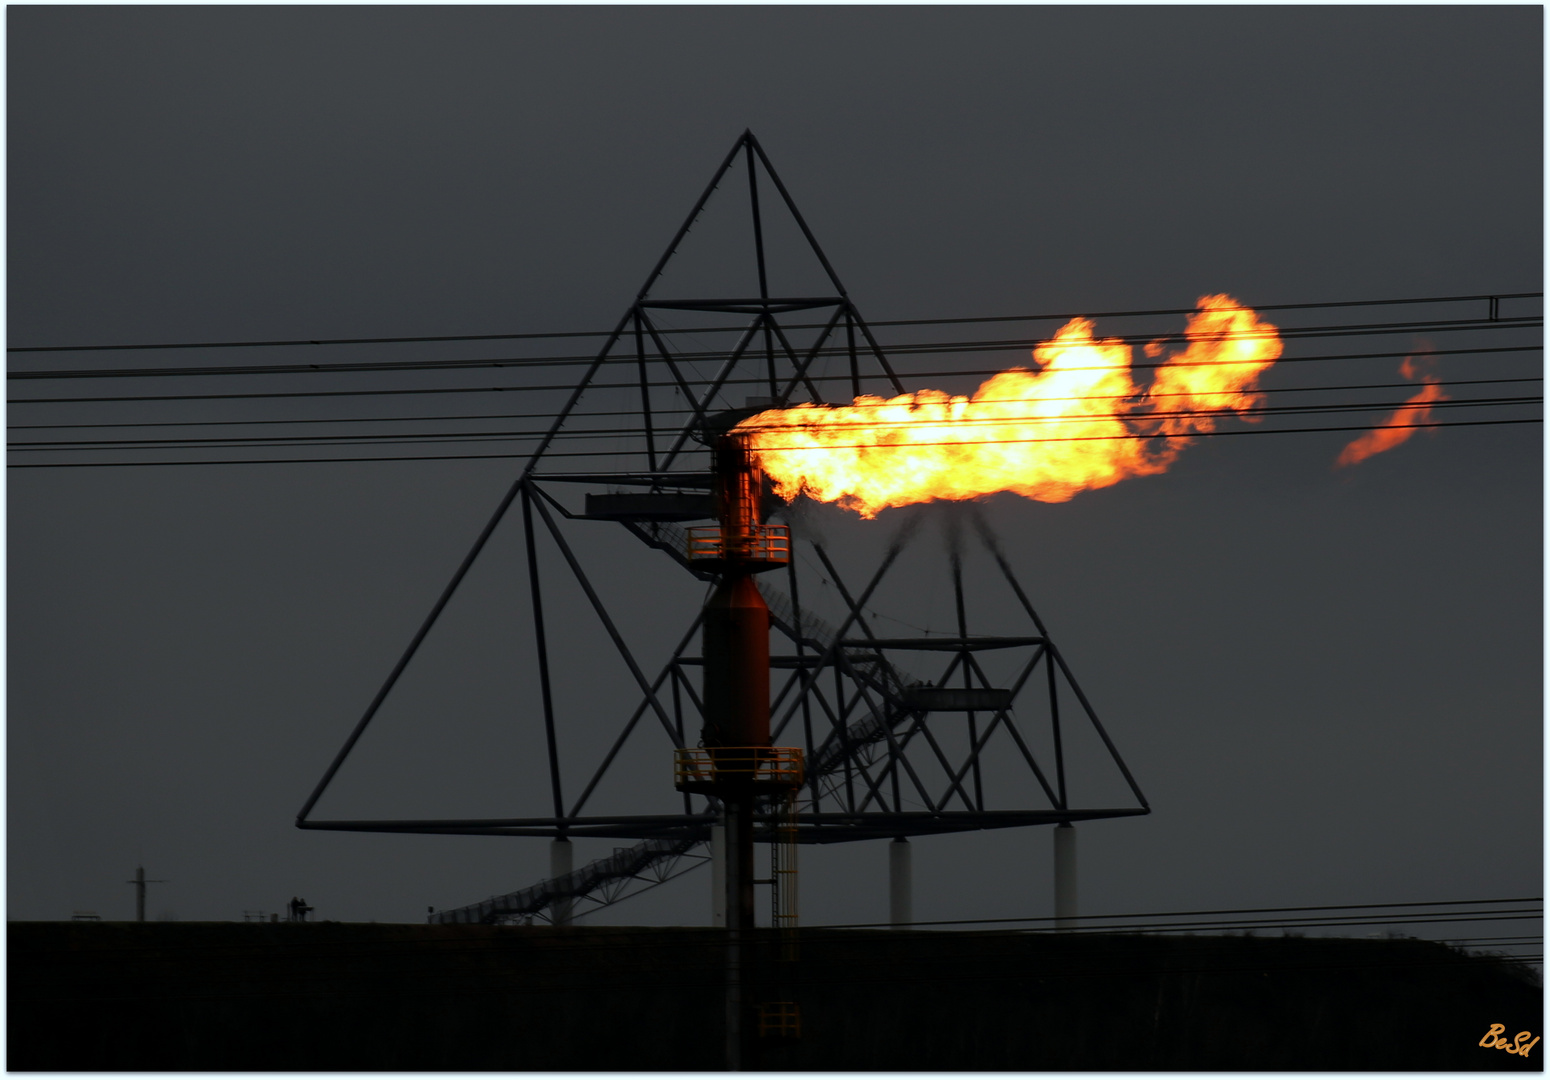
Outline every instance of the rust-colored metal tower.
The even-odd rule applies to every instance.
[[[752,575],[786,565],[790,559],[789,528],[763,523],[765,480],[741,437],[725,429],[731,425],[725,422],[705,433],[713,454],[714,496],[718,525],[690,530],[687,555],[692,564],[717,571],[716,585],[704,608],[702,624],[703,712],[700,746],[675,751],[675,782],[678,789],[712,795],[719,803],[725,832],[728,948],[726,990],[728,1067],[739,1068],[749,1028],[742,992],[750,932],[755,925],[754,820],[758,803],[784,799],[803,784],[803,760],[800,748],[773,746],[770,729],[770,612]],[[715,418],[736,421],[737,413]]]

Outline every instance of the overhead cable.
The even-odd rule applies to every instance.
[[[263,425],[372,423],[401,423],[443,421],[553,418],[554,412],[536,413],[452,414],[409,416],[298,418],[241,420],[136,421],[103,423],[12,424],[7,427],[9,431],[165,427],[217,427]],[[1304,387],[1259,387],[1251,392],[1264,395],[1354,390],[1412,389],[1417,385],[1413,381],[1365,384],[1341,384]],[[1507,383],[1543,382],[1542,374],[1509,378],[1447,380],[1445,384],[1448,388]],[[621,410],[575,410],[569,416],[575,418],[641,415],[641,408]],[[1049,401],[1120,400],[1125,395],[1084,395],[1039,399]],[[653,416],[693,416],[695,411],[687,408],[653,408]],[[868,404],[844,406],[848,408],[883,407]],[[1180,394],[1158,394],[1151,397],[1189,396]],[[979,399],[984,403],[1011,399]]]
[[[9,404],[14,405],[290,398],[398,396],[416,394],[514,393],[574,391],[575,383],[496,386],[441,387],[359,390],[239,392],[200,394],[120,395],[64,397],[11,398]],[[1280,358],[1275,364],[1280,367],[1303,363],[1402,358],[1417,355],[1418,349],[1409,350]],[[1426,356],[1505,354],[1542,351],[1543,345],[1497,346],[1427,351]],[[917,379],[994,376],[1006,369],[970,369],[918,372],[899,372],[900,376]],[[586,391],[615,389],[639,391],[639,381],[626,382],[591,382]],[[1216,366],[1215,361],[1196,363],[1137,363],[1128,366],[1131,371],[1146,370],[1166,366]],[[766,386],[767,377],[750,377],[723,379],[721,386]],[[815,383],[851,382],[849,373],[836,374],[808,374],[806,379]],[[715,379],[689,378],[684,381],[691,387],[712,385]],[[1110,366],[1064,369],[1076,371],[1113,370]],[[674,384],[665,381],[654,385],[673,390]],[[882,376],[863,376],[863,381],[876,379]]]
[[[134,466],[300,464],[503,459],[527,459],[531,453],[515,453],[307,458],[197,460],[167,461],[16,462],[8,464],[10,468],[114,467]],[[1369,431],[1374,426],[1367,425],[1251,430],[1234,430],[1151,436],[1140,435],[1089,437],[1106,439],[1205,438],[1228,436],[1260,436],[1328,432]],[[1431,428],[1508,425],[1542,423],[1542,418],[1466,421],[1444,421],[1416,424],[1385,425],[1385,429]],[[544,454],[545,458],[606,457],[640,457],[644,452],[637,449],[604,451],[559,451]],[[1066,439],[1009,440],[1009,442],[1047,442],[1074,441]],[[936,443],[923,445],[964,445],[955,443]]]
[[[326,364],[282,364],[234,366],[171,366],[119,369],[10,370],[8,380],[146,378],[283,375],[352,374],[392,371],[553,367],[591,364],[597,357],[591,355],[373,361]],[[1100,339],[1105,344],[1145,345],[1157,341],[1182,340],[1214,342],[1254,340],[1299,340],[1406,333],[1442,333],[1475,330],[1537,329],[1543,323],[1538,317],[1509,320],[1469,319],[1326,326],[1257,331],[1127,335]],[[1050,343],[1042,337],[889,344],[885,351],[895,356],[997,351],[1021,351]],[[716,360],[728,355],[725,349],[675,353],[674,360]],[[814,356],[826,358],[849,356],[849,348],[837,345],[819,348]],[[639,356],[622,349],[615,358],[623,362],[636,362]],[[650,353],[644,357],[649,364],[660,360]]]
[[[274,347],[354,345],[589,337],[608,337],[612,330],[511,333],[469,335],[442,335],[301,339],[235,340],[207,342],[26,346],[8,347],[7,352],[25,353]],[[1194,314],[1197,308],[1180,308],[1077,313],[868,321],[869,326],[943,325],[1022,321],[1052,321],[1076,318],[1113,318]],[[1530,299],[1542,297],[1542,292],[1480,294],[1433,297],[1258,305],[1252,306],[1255,311],[1276,311],[1369,306],[1388,306]],[[727,332],[742,327],[709,327],[678,330],[682,333]],[[791,329],[821,329],[824,324],[802,324]]]
[[[1076,424],[1106,420],[1145,422],[1235,415],[1241,418],[1376,411],[1395,412],[1472,407],[1505,407],[1543,404],[1541,396],[1504,398],[1457,398],[1422,402],[1400,401],[1263,406],[1220,413],[1163,410],[1144,413],[1087,413],[1070,416],[1029,416],[970,418],[936,421],[842,421],[816,426],[798,421],[788,424],[767,424],[751,430],[766,432],[853,429],[894,432],[920,427],[966,429],[1014,426]],[[39,452],[43,449],[61,449],[194,444],[204,446],[231,444],[261,445],[314,444],[344,440],[366,440],[374,444],[425,440],[470,441],[477,439],[513,440],[543,438],[548,429],[515,431],[393,433],[374,440],[361,434],[279,436],[158,438],[84,440],[80,439],[13,441],[8,446],[13,451]],[[561,431],[554,438],[569,440],[647,436],[649,430],[639,426]],[[903,448],[944,445],[938,442],[908,442],[896,444],[865,444],[874,449]],[[996,445],[1027,440],[991,439],[971,441],[970,445]],[[833,447],[759,447],[773,450],[828,449]]]

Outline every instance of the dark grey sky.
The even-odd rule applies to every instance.
[[[8,8],[10,345],[590,330],[615,322],[731,141],[747,126],[759,136],[863,312],[874,319],[1189,306],[1199,294],[1227,290],[1250,304],[1531,291],[1541,287],[1541,9],[1514,8]],[[1330,469],[1348,434],[1205,440],[1167,473],[1049,505],[997,496],[988,511],[1054,634],[1153,804],[1153,816],[1082,827],[1082,903],[1088,911],[1126,911],[1533,895],[1541,881],[1541,452],[1538,426],[1442,429],[1348,471]],[[11,918],[128,917],[134,865],[161,879],[150,911],[222,920],[304,895],[325,918],[401,921],[532,883],[547,867],[543,840],[302,834],[292,817],[514,473],[516,462],[9,470],[8,904]],[[327,814],[545,812],[517,533],[503,531],[330,798]],[[917,918],[1048,914],[1048,829],[918,841]],[[659,555],[603,526],[584,543],[638,639],[683,626],[700,592]],[[805,920],[881,919],[887,899],[882,843],[803,851]],[[11,407],[11,423],[371,415],[366,405],[302,399],[215,406]],[[613,718],[582,692],[629,697],[617,670],[571,653],[562,674],[575,689],[578,763]],[[709,882],[696,875],[607,914],[607,922],[706,922]],[[646,743],[610,809],[660,803],[667,750]],[[817,523],[857,569],[892,528],[823,511]],[[1394,377],[1390,362],[1333,372],[1282,364],[1268,386]],[[1443,358],[1443,380],[1524,374],[1527,361]],[[181,362],[188,355],[29,357],[28,367]],[[598,635],[559,581],[558,630],[579,648]],[[942,617],[925,569],[898,617]],[[1008,618],[1007,598],[970,568],[987,622]],[[189,380],[141,380],[142,393],[189,392]],[[80,379],[69,391],[122,394],[124,384]],[[978,370],[986,357],[967,353],[936,368]]]

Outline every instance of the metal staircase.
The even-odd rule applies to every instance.
[[[533,886],[471,905],[430,914],[429,923],[497,923],[545,917],[557,901],[568,899],[592,902],[591,908],[574,910],[573,915],[586,914],[683,875],[709,859],[707,855],[693,852],[705,842],[691,838],[645,840],[631,847],[615,849],[613,854],[560,877],[541,881]]]
[[[588,864],[562,877],[545,880],[527,888],[463,907],[433,913],[428,921],[435,923],[489,923],[546,921],[556,902],[568,899],[591,906],[572,909],[573,917],[599,910],[684,875],[709,859],[707,840],[692,838],[646,840]],[[870,689],[883,704],[880,710],[863,701],[861,718],[829,734],[808,761],[809,791],[816,790],[819,798],[837,798],[845,764],[871,764],[877,748],[896,727],[917,714],[899,702],[903,689],[926,684],[901,672],[876,650],[841,647],[844,661],[854,680]],[[836,644],[837,632],[831,624],[805,610],[798,617],[787,594],[761,579],[758,586],[770,610],[774,626],[792,640],[822,656]],[[650,546],[665,552],[697,576],[711,577],[688,562],[686,530],[668,523],[626,521],[621,523]]]

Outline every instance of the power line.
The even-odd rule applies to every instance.
[[[375,361],[331,364],[291,364],[113,369],[109,368],[11,371],[6,375],[9,380],[201,377],[241,375],[355,374],[386,371],[484,369],[488,368],[576,366],[593,362],[593,355],[568,355],[533,358],[509,357],[444,360]],[[1439,320],[1288,328],[1260,331],[1201,333],[1187,335],[1190,341],[1299,340],[1398,333],[1434,333],[1476,329],[1531,329],[1543,325],[1537,316],[1508,320],[1477,319]],[[886,350],[898,356],[1027,349],[1050,343],[1042,337],[892,344]],[[1186,340],[1183,331],[1167,335],[1147,334],[1103,338],[1101,342],[1138,345],[1160,340]],[[675,354],[678,359],[718,359],[727,355],[727,350],[704,350]],[[828,346],[817,351],[817,356],[830,358],[849,355],[846,346]],[[635,359],[621,350],[620,360]]]
[[[1327,929],[1349,927],[1440,924],[1458,922],[1520,921],[1542,917],[1542,910],[1532,909],[1502,910],[1488,909],[1472,912],[1376,914],[1365,916],[1338,916],[1311,918],[1256,919],[1222,919],[1187,922],[1150,922],[1116,923],[1098,927],[1075,927],[1063,932],[1076,934],[1151,933],[1166,931],[1183,931],[1191,933],[1275,929]]]
[[[1475,914],[1496,915],[1515,910],[1529,917],[1542,916],[1542,909],[1509,909],[1506,905],[1543,904],[1543,897],[1525,897],[1482,900],[1463,900],[1343,905],[1321,905],[1240,909],[1206,909],[1168,912],[1122,913],[1079,916],[1085,922],[1124,921],[1129,925],[1171,926],[1176,924],[1158,920],[1226,916],[1285,914],[1301,916],[1319,912],[1342,913],[1330,916],[1336,918],[1369,917],[1343,914],[1358,912],[1376,912],[1380,909],[1409,908],[1466,908],[1478,905],[1483,909]],[[909,926],[986,925],[1003,925],[1011,923],[1054,923],[1058,916],[989,918],[913,922]],[[864,929],[893,926],[892,922],[891,923],[830,924],[809,929]],[[1392,918],[1425,917],[1425,913],[1395,912]]]
[[[9,403],[15,405],[291,398],[397,396],[416,394],[513,393],[575,390],[575,384],[532,384],[511,386],[445,387],[360,390],[239,392],[206,394],[116,395],[73,397],[12,398]],[[1394,359],[1416,355],[1418,350],[1412,348],[1398,351],[1278,358],[1276,367],[1305,363],[1372,359]],[[1543,345],[1487,346],[1426,352],[1427,356],[1505,354],[1542,351]],[[969,369],[898,373],[906,378],[920,379],[994,376],[1006,369]],[[588,391],[616,389],[639,391],[640,383],[634,382],[592,382],[587,387]],[[809,374],[804,378],[814,383],[851,382],[850,374]],[[766,376],[723,379],[722,386],[768,385]],[[1201,364],[1136,363],[1128,366],[1131,371],[1147,370],[1165,366],[1208,366]],[[712,385],[715,379],[685,378],[685,384],[691,387]],[[1110,367],[1064,369],[1067,370],[1114,370]],[[664,382],[652,384],[670,390],[676,384]],[[874,380],[882,376],[862,376]]]
[[[72,397],[9,399],[9,405],[83,403],[106,403],[162,401],[260,399],[336,397],[364,397],[439,394],[526,392],[541,391],[566,391],[574,389],[572,383],[540,386],[503,386],[361,390],[278,392],[239,392],[233,393]],[[636,384],[607,384],[628,388]],[[762,380],[739,380],[758,382]]]
[[[239,420],[145,421],[100,423],[10,424],[9,431],[78,429],[192,427],[312,424],[379,423],[553,418],[553,411],[539,413],[451,414],[391,417],[354,417]],[[1306,387],[1258,387],[1253,394],[1276,394],[1326,392],[1351,390],[1408,389],[1418,386],[1413,381],[1371,384],[1343,384]],[[1533,375],[1511,378],[1448,380],[1444,385],[1448,388],[1506,383],[1543,382],[1543,375]],[[571,417],[639,416],[641,409],[573,411]],[[1039,399],[1049,401],[1118,400],[1124,395],[1088,395],[1084,396]],[[653,409],[653,416],[691,416],[694,411],[687,408]],[[850,405],[845,408],[869,408],[882,406]],[[986,399],[979,403],[993,403],[1007,399]],[[1154,397],[1186,396],[1177,394],[1162,394]]]
[[[1156,435],[1137,434],[1121,436],[1079,436],[986,441],[945,441],[930,443],[909,443],[908,447],[927,446],[973,446],[1055,442],[1104,441],[1120,439],[1147,440],[1153,438],[1190,438],[1238,435],[1261,435],[1333,431],[1372,431],[1372,424],[1354,426],[1287,429],[1209,431],[1185,433],[1164,433]],[[1385,429],[1427,428],[1449,426],[1470,426],[1517,423],[1540,423],[1542,418],[1517,420],[1452,421],[1441,423],[1393,424],[1384,425]],[[857,444],[852,446],[829,446],[820,449],[887,449],[869,444]],[[801,447],[787,448],[770,447],[759,449],[762,453],[796,451],[810,449]],[[565,456],[582,456],[573,452]]]
[[[1542,404],[1542,397],[1448,399],[1421,403],[1394,401],[1367,403],[1338,403],[1259,407],[1225,412],[1171,411],[979,418],[933,421],[843,421],[822,425],[821,429],[849,428],[894,432],[919,427],[979,428],[1047,424],[1066,424],[1110,420],[1149,421],[1236,416],[1241,418],[1277,415],[1303,415],[1342,412],[1394,411],[1468,407],[1505,407]],[[547,429],[515,431],[395,433],[375,440],[359,434],[219,438],[210,436],[173,439],[42,440],[10,443],[10,449],[24,453],[83,448],[121,448],[171,444],[208,446],[237,444],[259,446],[319,444],[344,440],[364,440],[360,445],[418,441],[459,441],[537,439],[549,434]],[[648,432],[643,426],[576,430],[557,433],[555,439],[573,440],[645,436]],[[757,432],[814,430],[818,425],[797,422],[750,429]],[[878,449],[924,447],[944,444],[932,442],[869,444]],[[972,445],[994,445],[1020,441],[991,439],[970,441]],[[762,450],[810,449],[806,447],[758,447]]]
[[[612,330],[562,332],[307,339],[286,339],[164,343],[31,346],[7,347],[10,353],[28,353],[187,349],[355,345],[590,337],[607,337]],[[944,325],[1020,321],[1049,321],[1076,318],[1111,318],[1194,314],[1198,308],[1184,308],[1054,314],[868,321],[869,326]],[[1251,306],[1254,311],[1272,311],[1371,306],[1387,306],[1529,299],[1543,297],[1540,292],[1438,296],[1434,297],[1260,305]],[[706,327],[676,331],[682,333],[725,332],[743,327]],[[792,329],[822,328],[822,324],[801,324]]]
[[[1513,916],[1518,922],[1542,918],[1543,910],[1541,897],[1274,907],[1112,913],[1077,916],[1081,922],[1140,925],[1164,928],[1181,925],[1170,920],[1216,916],[1228,917],[1283,914],[1294,920],[1305,916],[1337,918],[1385,920],[1403,925],[1409,917],[1425,918],[1440,912],[1396,910],[1454,908],[1445,916]],[[643,954],[662,949],[681,950],[686,942],[708,939],[716,932],[707,927],[651,927],[646,939],[577,941],[573,953],[605,952],[611,955],[624,950]],[[989,929],[968,932],[977,939],[1027,935],[1031,924],[1051,924],[1056,916],[1010,917],[923,921],[904,925],[916,927],[984,926]],[[896,924],[890,923],[814,924],[802,926],[802,932],[889,928]],[[1453,938],[1446,941],[1483,941],[1525,938],[1536,945],[1540,939],[1522,933],[1484,938]],[[351,952],[376,953],[393,951],[390,946],[356,942],[349,945]],[[489,947],[483,943],[449,947],[449,951],[484,952]],[[199,951],[207,946],[167,944],[170,952]],[[311,948],[311,945],[278,943],[275,948]],[[822,936],[811,939],[814,945],[824,941]],[[632,935],[642,928],[627,928]],[[1514,907],[1510,905],[1540,905],[1536,907]]]
[[[509,459],[527,459],[531,453],[500,453],[494,454],[409,455],[350,457],[159,461],[30,462],[10,463],[8,468],[121,467],[204,465],[254,465]],[[1141,435],[1096,437],[1110,440],[1160,438],[1203,438],[1227,436],[1272,435],[1373,430],[1371,425],[1199,432],[1189,434],[1146,436]],[[1541,423],[1541,418],[1464,421],[1444,421],[1420,424],[1385,425],[1385,429],[1433,428]],[[546,458],[641,456],[641,450],[615,450],[611,451],[561,451],[544,454]],[[1039,439],[1035,440],[1009,440],[1009,442],[1040,442],[1085,441],[1081,439]],[[941,443],[929,445],[963,445]],[[552,478],[560,478],[565,474],[556,474]]]

